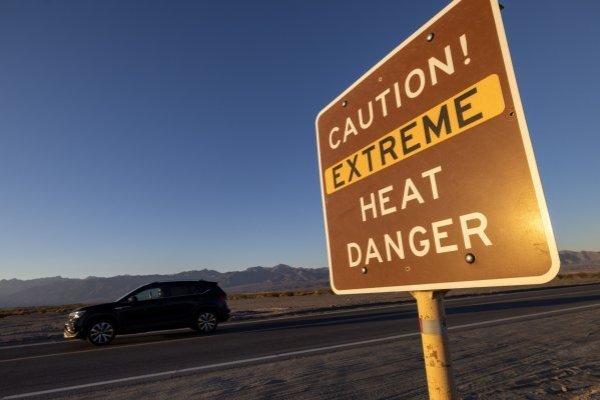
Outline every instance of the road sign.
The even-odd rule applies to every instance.
[[[426,290],[545,283],[558,273],[559,260],[508,49],[497,0],[463,0],[453,2],[387,56],[319,113],[316,123],[322,193],[332,288],[338,293],[353,293]]]

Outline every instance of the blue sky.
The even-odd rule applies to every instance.
[[[223,271],[282,263],[304,267],[325,267],[327,262],[318,173],[314,122],[317,112],[449,2],[445,1],[410,2],[393,0],[377,1],[55,1],[1,0],[0,9],[0,279],[54,276],[77,277],[176,272],[206,267]],[[559,249],[600,250],[599,162],[600,136],[597,125],[600,58],[596,29],[600,3],[591,0],[574,2],[505,0],[502,12],[524,108]]]

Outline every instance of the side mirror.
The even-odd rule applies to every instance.
[[[139,300],[138,299],[136,296],[132,296],[127,299],[128,304],[129,303],[135,303]]]

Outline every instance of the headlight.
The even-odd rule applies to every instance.
[[[81,317],[85,314],[85,311],[74,311],[69,314],[69,319],[77,319]]]

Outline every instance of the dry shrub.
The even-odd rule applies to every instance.
[[[48,313],[64,313],[69,312],[77,308],[84,306],[83,304],[74,304],[72,305],[44,306],[34,307],[24,307],[10,308],[0,309],[0,318],[16,315],[43,314]]]
[[[233,300],[265,298],[291,297],[296,296],[322,295],[329,294],[333,294],[333,291],[329,288],[324,288],[320,289],[315,289],[303,290],[276,292],[264,292],[254,293],[236,294],[228,295],[228,299]]]

